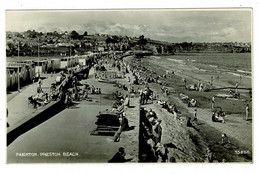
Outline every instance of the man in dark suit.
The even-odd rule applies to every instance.
[[[125,154],[125,149],[122,147],[120,147],[118,151],[112,158],[113,159],[111,159],[107,162],[111,163],[115,163],[126,162],[127,160],[125,158],[126,152]]]

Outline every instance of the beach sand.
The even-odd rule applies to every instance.
[[[195,98],[199,104],[197,108],[199,121],[198,126],[201,132],[197,132],[194,130],[186,130],[185,134],[189,135],[193,142],[197,147],[197,161],[205,155],[205,147],[210,147],[215,154],[219,162],[223,159],[228,162],[252,162],[252,120],[246,121],[245,118],[245,107],[247,103],[250,105],[250,110],[252,110],[252,103],[249,97],[248,90],[238,90],[241,94],[241,99],[237,100],[233,99],[228,99],[216,98],[215,107],[213,110],[211,107],[211,97],[217,94],[228,94],[229,90],[222,90],[211,92],[207,92],[189,91],[185,89],[182,81],[183,77],[187,79],[188,84],[196,84],[198,80],[205,84],[211,80],[212,75],[214,78],[212,88],[224,87],[229,86],[233,87],[239,78],[231,75],[219,68],[203,71],[191,64],[188,65],[183,63],[183,61],[174,61],[168,60],[162,56],[159,60],[158,57],[146,57],[141,60],[137,60],[132,57],[125,58],[130,62],[133,61],[141,66],[141,65],[152,71],[156,72],[156,75],[161,75],[174,70],[174,74],[169,74],[166,79],[163,79],[163,86],[167,87],[170,91],[170,95],[166,96],[161,93],[161,86],[154,83],[148,83],[149,87],[156,93],[158,98],[174,103],[181,112],[180,117],[182,118],[193,117],[194,108],[189,108],[186,102],[181,101],[178,95],[183,92],[191,98]],[[223,111],[226,112],[225,123],[220,123],[212,122],[212,112],[218,110],[219,107],[222,107]],[[162,120],[168,124],[164,125],[163,130],[169,134],[172,132],[176,132],[176,126],[172,119],[164,116]],[[221,146],[221,136],[223,133],[227,134],[231,143],[229,146]],[[243,78],[240,82],[240,87],[251,87],[251,78]],[[151,104],[145,107],[154,109],[163,115],[168,115],[161,112],[157,105]],[[174,133],[169,136],[167,141],[174,141]],[[142,76],[151,76],[148,72],[142,72]],[[195,162],[191,158],[189,162]],[[218,80],[215,77],[220,76]],[[182,127],[186,126],[184,123]]]

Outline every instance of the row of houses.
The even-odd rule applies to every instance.
[[[58,55],[66,55],[85,54],[85,52],[90,51],[94,52],[101,51],[120,51],[129,49],[130,45],[129,40],[125,37],[118,39],[120,41],[112,42],[107,41],[108,37],[100,36],[89,35],[84,37],[87,39],[79,40],[73,40],[59,39],[50,37],[49,40],[43,40],[39,39],[39,40],[31,38],[23,39],[19,37],[14,37],[10,39],[8,36],[6,42],[7,48],[6,46],[7,52],[12,54],[8,56],[16,55],[18,51],[18,47],[17,43],[20,42],[20,54],[24,56],[35,56],[39,51],[39,54],[44,56],[51,55],[49,56]],[[10,51],[11,48],[14,51]]]

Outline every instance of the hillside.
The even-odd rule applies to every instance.
[[[20,56],[37,56],[39,52],[39,56],[58,56],[79,55],[84,54],[89,51],[93,52],[112,51],[144,50],[152,51],[155,54],[172,54],[180,52],[247,52],[251,52],[251,43],[213,43],[189,43],[185,42],[181,43],[170,43],[162,41],[154,40],[147,38],[143,35],[136,37],[121,36],[115,35],[103,34],[99,34],[91,35],[86,32],[82,35],[78,34],[74,29],[70,34],[67,31],[59,33],[57,31],[44,33],[35,31],[28,30],[28,31],[19,33],[17,32],[6,32],[6,56],[18,56],[18,45],[19,47],[19,52]]]

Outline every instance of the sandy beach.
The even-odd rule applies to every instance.
[[[233,86],[239,78],[235,78],[218,69],[209,71],[208,70],[202,71],[191,64],[188,65],[179,60],[175,61],[170,60],[163,56],[152,56],[150,57],[145,57],[140,60],[137,60],[131,57],[125,58],[131,62],[137,64],[140,70],[144,67],[148,70],[141,73],[143,77],[149,76],[149,70],[154,71],[156,75],[162,75],[167,72],[174,72],[174,74],[168,74],[164,80],[163,78],[163,86],[167,87],[170,91],[170,95],[166,96],[161,92],[161,85],[150,83],[147,85],[157,94],[158,100],[165,100],[175,104],[181,111],[180,117],[183,118],[193,117],[193,113],[195,108],[187,106],[187,102],[181,100],[178,94],[183,93],[188,96],[197,100],[198,104],[197,110],[199,123],[198,124],[200,131],[198,132],[194,130],[186,130],[185,133],[189,135],[195,145],[200,148],[197,155],[202,158],[205,155],[206,147],[210,147],[214,151],[218,161],[237,162],[252,162],[252,122],[251,115],[249,121],[245,121],[245,108],[246,104],[249,104],[251,109],[252,104],[247,90],[240,90],[241,95],[241,99],[232,99],[216,98],[214,108],[211,108],[211,97],[220,94],[228,94],[229,90],[219,90],[207,92],[189,91],[185,89],[182,79],[187,79],[188,84],[196,84],[198,80],[210,87],[207,83],[210,79],[211,76],[215,77],[220,76],[220,78],[213,81],[212,88],[216,88],[228,86]],[[167,141],[172,141],[177,134],[171,133],[177,130],[172,127],[176,127],[172,117],[171,118],[167,117],[165,112],[158,105],[158,104],[149,105],[144,107],[151,108],[162,115],[165,123],[163,127],[165,133],[170,135]],[[225,123],[220,123],[212,122],[211,116],[212,112],[216,111],[221,107],[226,114],[225,118]],[[221,136],[223,133],[227,134],[231,143],[231,146],[227,147],[221,145]],[[240,84],[244,87],[251,87],[251,78],[245,78],[243,76]],[[187,126],[183,123],[181,123],[182,127]]]

